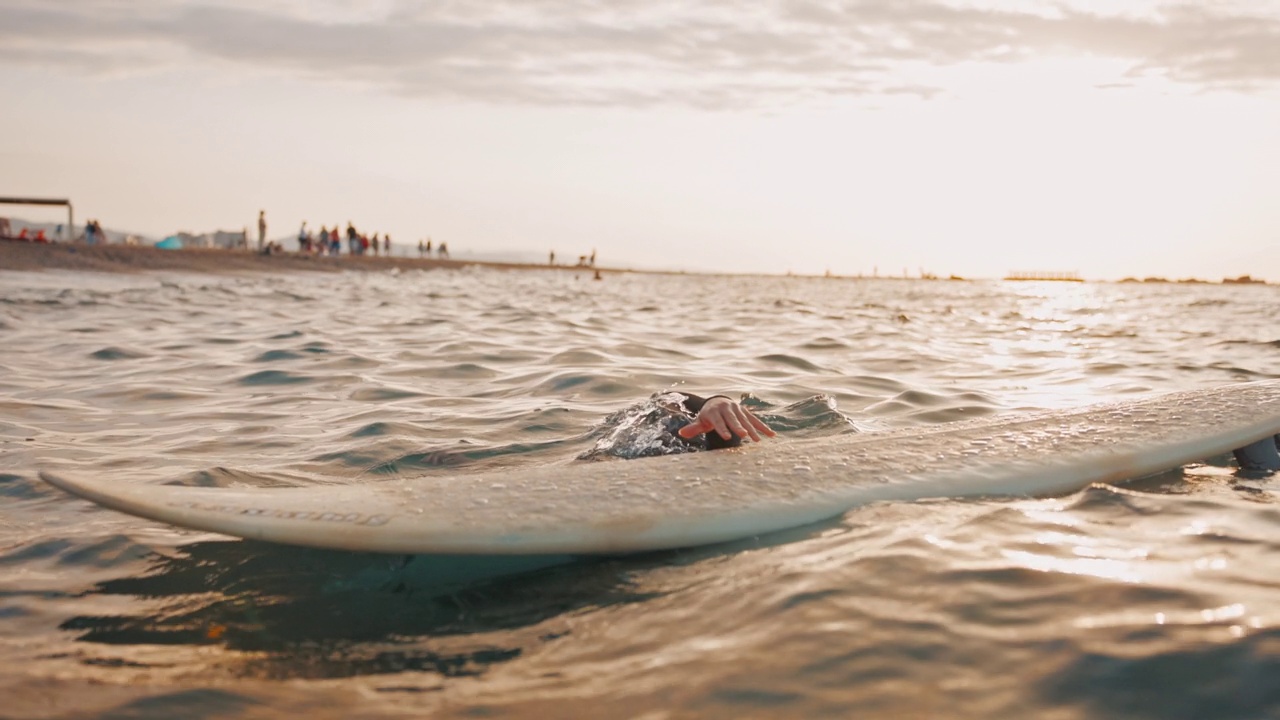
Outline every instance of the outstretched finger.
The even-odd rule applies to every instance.
[[[718,412],[714,412],[705,420],[710,422],[723,440],[728,440],[733,437],[732,433],[723,414]]]
[[[760,432],[770,437],[775,437],[777,433],[759,418],[749,411],[746,411],[750,424]]]
[[[754,442],[759,442],[760,438],[758,433],[747,418],[747,412],[739,406],[735,405],[731,416],[731,427],[735,433],[741,438],[749,437]]]
[[[681,428],[677,431],[680,436],[686,439],[691,439],[712,429],[712,425],[704,420],[696,420]]]

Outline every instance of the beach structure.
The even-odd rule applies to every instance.
[[[1015,281],[1043,281],[1066,282],[1084,282],[1077,272],[1047,271],[1012,271],[1005,276],[1004,280]]]
[[[234,249],[247,247],[247,232],[239,230],[235,231],[217,230],[212,232],[200,233],[195,233],[184,231],[177,232],[164,240],[177,239],[176,247],[192,248]]]
[[[33,198],[12,197],[0,197],[0,204],[26,205],[49,206],[66,206],[68,214],[68,232],[74,234],[74,215],[72,205],[70,199]]]

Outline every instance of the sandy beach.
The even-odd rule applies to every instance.
[[[15,242],[0,242],[0,270],[33,271],[56,269],[106,272],[181,271],[215,273],[299,271],[333,272],[343,270],[368,270],[452,268],[471,266],[518,270],[561,270],[590,271],[581,267],[391,256],[350,256],[324,257],[287,252],[271,255],[243,251],[212,249],[163,250],[147,246],[116,245],[50,244]]]

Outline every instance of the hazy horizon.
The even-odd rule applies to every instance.
[[[1280,276],[1280,68],[1280,5],[1227,1],[1206,6],[1152,1],[960,2],[597,3],[586,0],[458,3],[238,1],[211,5],[185,0],[139,4],[93,0],[58,6],[34,0],[0,0],[0,85],[9,111],[0,116],[0,195],[69,197],[77,218],[152,236],[255,226],[258,209],[266,209],[270,237],[291,237],[304,219],[313,227],[351,221],[409,248],[428,235],[457,253],[525,252],[569,258],[597,249],[601,264],[747,273],[1003,276],[1013,270],[1074,271],[1087,278]],[[0,208],[0,214],[58,222],[58,209]]]

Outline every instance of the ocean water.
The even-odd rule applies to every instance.
[[[547,563],[317,551],[184,531],[97,508],[42,484],[39,469],[134,483],[251,486],[351,484],[571,462],[619,439],[620,412],[667,388],[740,395],[788,439],[912,427],[1280,376],[1279,290],[1274,286],[1012,283],[611,274],[597,283],[584,274],[471,269],[269,276],[0,273],[0,716],[8,718],[547,717],[1221,718],[1280,718],[1280,478],[1237,470],[1227,456],[1119,486],[1095,486],[1067,496],[887,503],[858,508],[826,523],[708,548]]]

